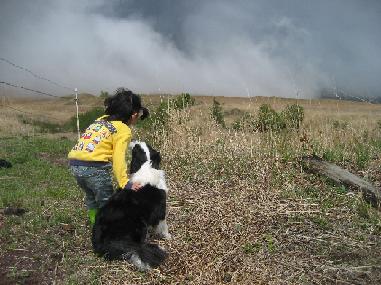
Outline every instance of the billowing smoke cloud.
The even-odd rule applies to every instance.
[[[83,1],[18,1],[6,0],[1,3],[0,16],[0,56],[27,67],[37,73],[68,86],[97,94],[102,90],[111,91],[119,86],[125,86],[137,92],[152,93],[169,93],[187,92],[200,94],[234,96],[256,96],[313,97],[323,88],[340,88],[356,94],[373,97],[381,92],[381,83],[378,78],[381,73],[381,39],[378,35],[378,30],[381,25],[381,1],[340,0],[308,1],[302,0],[283,1],[267,0],[217,0],[151,1],[147,0],[123,1],[91,0]],[[0,61],[0,80],[49,91],[60,94],[68,91],[58,89]]]

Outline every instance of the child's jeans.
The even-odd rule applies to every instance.
[[[70,166],[72,173],[76,179],[78,184],[85,193],[86,195],[85,202],[87,209],[97,209],[102,207],[107,201],[113,193],[112,176],[112,167],[110,163],[106,165],[98,166]]]

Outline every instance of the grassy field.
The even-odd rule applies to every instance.
[[[364,202],[358,191],[334,184],[326,178],[305,172],[300,161],[301,156],[314,154],[339,165],[380,186],[381,178],[381,105],[328,100],[300,100],[273,98],[218,98],[227,127],[219,126],[210,116],[213,97],[196,97],[195,105],[181,110],[170,109],[166,122],[155,129],[145,128],[134,128],[135,138],[148,141],[161,152],[170,190],[168,201],[168,223],[173,240],[160,242],[169,251],[169,258],[162,267],[147,273],[136,272],[130,265],[123,262],[106,262],[92,253],[90,241],[90,228],[87,222],[82,194],[68,171],[66,155],[75,142],[76,134],[59,129],[51,132],[52,126],[41,126],[42,121],[61,126],[75,114],[74,102],[68,98],[56,100],[4,99],[0,114],[0,158],[11,162],[14,167],[0,170],[0,252],[0,284],[265,284],[381,284],[381,213]],[[231,128],[234,122],[247,112],[256,117],[260,105],[269,104],[278,112],[294,102],[304,107],[305,117],[300,129],[275,132],[260,132],[244,127],[239,130]],[[102,106],[102,99],[84,95],[80,100],[80,111],[84,112]],[[166,96],[144,96],[144,100],[153,111]],[[4,208],[25,208],[25,215],[8,215]]]

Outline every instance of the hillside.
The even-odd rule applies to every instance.
[[[71,99],[38,100],[11,99],[0,107],[0,157],[11,162],[14,167],[0,170],[0,208],[25,208],[26,214],[19,216],[0,213],[0,279],[5,284],[23,283],[28,284],[235,284],[381,284],[381,212],[367,204],[356,190],[334,184],[324,177],[305,172],[300,158],[305,155],[318,155],[380,186],[381,178],[381,105],[356,102],[329,100],[302,100],[260,97],[252,98],[238,98],[216,97],[227,125],[223,128],[210,116],[214,98],[197,96],[194,105],[181,109],[169,109],[169,117],[155,117],[151,125],[133,128],[135,138],[147,141],[160,151],[169,186],[168,223],[173,240],[159,242],[169,253],[169,258],[163,266],[148,273],[140,273],[124,262],[107,262],[91,253],[90,230],[86,220],[83,196],[67,168],[66,154],[74,144],[76,132],[43,133],[35,120],[46,120],[58,125],[63,124],[75,115],[75,105]],[[304,108],[304,119],[299,129],[261,132],[246,123],[239,128],[233,128],[235,122],[248,114],[256,119],[260,105],[267,104],[279,112],[295,102]],[[79,99],[80,113],[102,106],[102,99],[85,97]],[[143,97],[153,114],[160,102],[167,102],[174,97],[147,95]]]

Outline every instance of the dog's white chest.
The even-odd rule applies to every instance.
[[[167,186],[165,180],[165,175],[164,171],[152,168],[149,162],[145,162],[137,172],[131,175],[131,181],[134,183],[139,183],[143,186],[147,184],[149,184],[165,191],[166,192],[168,192]]]

